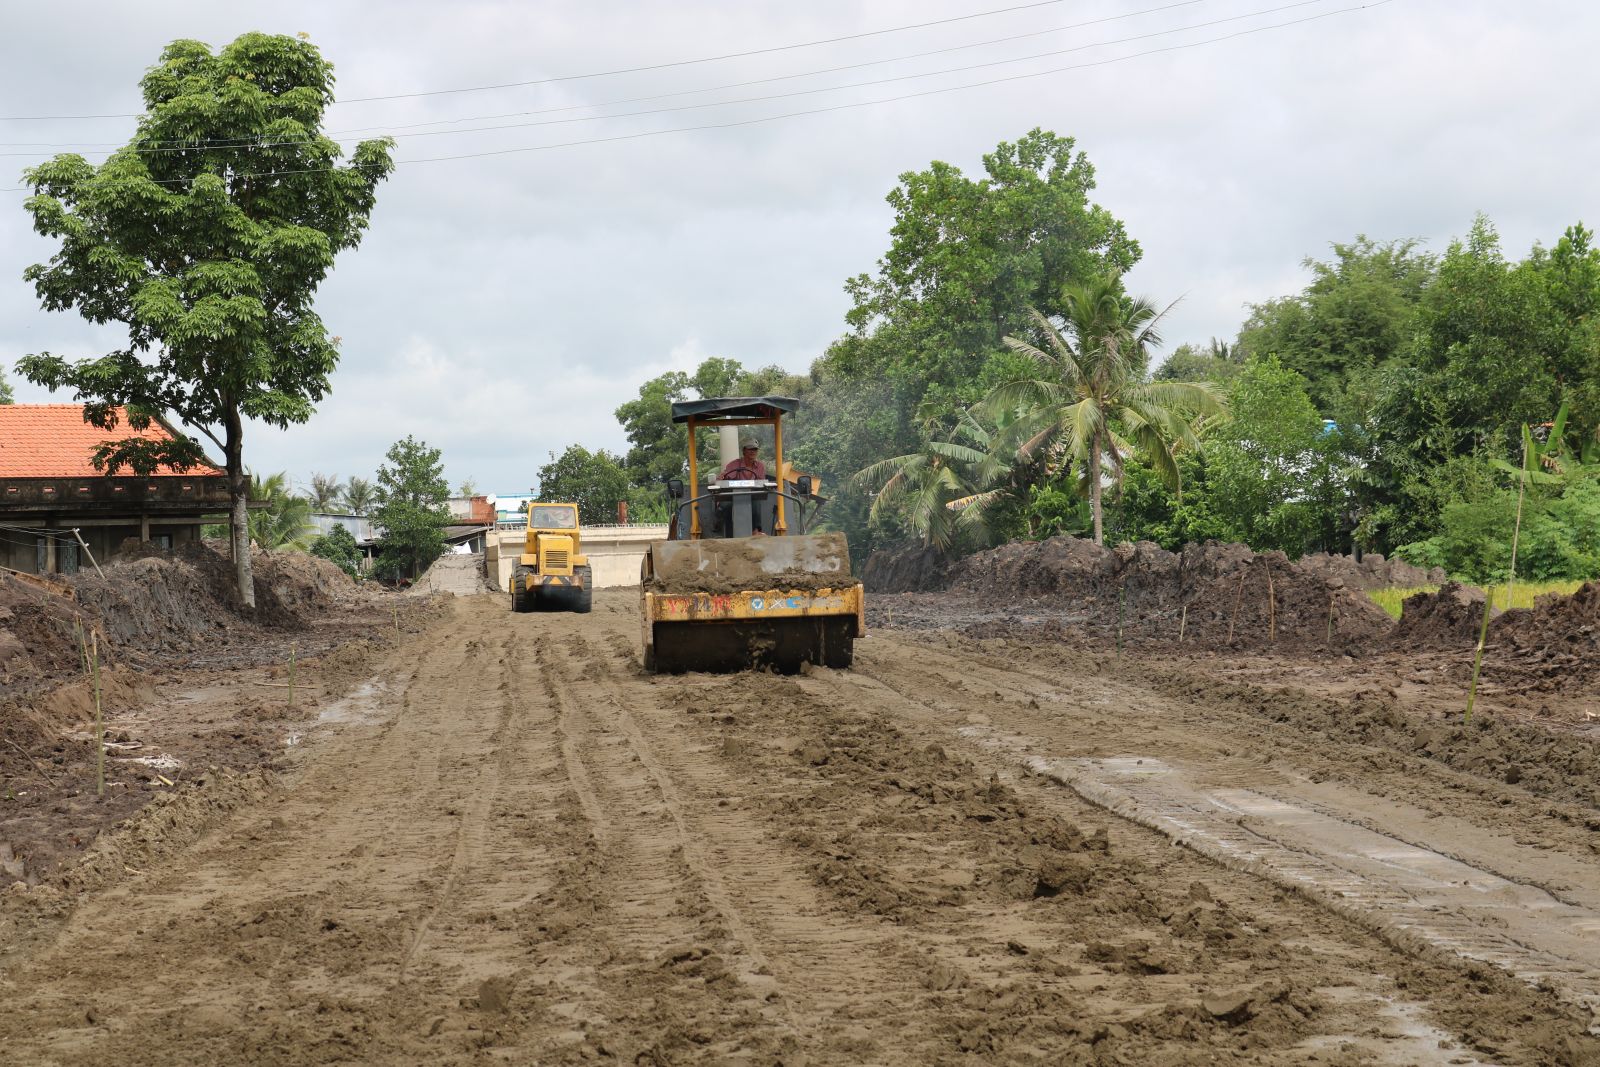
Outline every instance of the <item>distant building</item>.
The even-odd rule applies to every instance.
[[[230,503],[224,471],[206,464],[181,473],[163,466],[149,476],[139,476],[126,469],[110,477],[94,469],[91,456],[100,444],[133,436],[156,440],[171,439],[171,433],[157,421],[141,432],[129,427],[125,410],[118,409],[118,427],[107,432],[84,422],[82,404],[0,404],[0,566],[30,573],[73,573],[87,564],[84,549],[99,561],[108,557],[129,537],[168,548],[199,540],[203,522],[226,522]]]

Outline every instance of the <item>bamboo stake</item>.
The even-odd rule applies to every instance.
[[[1275,611],[1275,593],[1270,562],[1266,562],[1265,566],[1269,597],[1269,641],[1275,642],[1276,638]]]
[[[104,726],[101,681],[98,653],[98,633],[91,633],[91,661],[93,672],[93,687],[95,711],[97,757],[96,766],[96,796],[104,796]]]
[[[1119,658],[1122,649],[1123,637],[1123,626],[1126,582],[1119,584],[1116,642],[1116,651]]]
[[[1330,594],[1326,636],[1325,643],[1331,648],[1331,643],[1334,623],[1335,601],[1334,596]]]
[[[1183,644],[1186,627],[1187,605],[1186,603],[1182,605],[1180,616],[1180,625],[1178,639],[1179,644]]]
[[[1475,701],[1493,598],[1493,588],[1491,583],[1485,590],[1485,604],[1475,656],[1467,703],[1463,719],[1464,726],[1470,723]],[[1527,447],[1525,439],[1517,505],[1506,600],[1509,609],[1515,578],[1515,567],[1525,491],[1528,478],[1527,463]]]
[[[81,616],[75,616],[74,621],[75,630],[80,648],[80,655],[86,681],[90,676],[89,661],[87,643]]]
[[[1231,643],[1234,636],[1235,625],[1242,600],[1242,596],[1248,565],[1241,573],[1235,604],[1230,619],[1227,641]]]
[[[295,701],[296,659],[297,643],[292,641],[289,660],[288,705],[289,709],[293,710]]]

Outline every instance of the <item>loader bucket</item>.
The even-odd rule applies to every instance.
[[[807,664],[834,667],[850,666],[854,640],[865,630],[862,586],[851,574],[846,542],[841,534],[827,534],[660,542],[652,546],[644,565],[643,618],[646,667],[657,672],[722,671],[769,667],[789,674]]]

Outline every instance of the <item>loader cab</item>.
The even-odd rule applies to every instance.
[[[667,487],[672,506],[669,539],[692,540],[804,534],[824,500],[816,494],[817,480],[793,470],[783,457],[783,417],[798,409],[798,400],[787,396],[708,398],[672,404],[672,421],[686,425],[688,436],[688,479],[670,479]],[[723,470],[739,456],[738,436],[754,427],[771,429],[772,461],[767,467],[767,478],[742,477],[736,464],[726,479]],[[721,459],[713,467],[701,461],[700,450],[709,435],[715,437]]]

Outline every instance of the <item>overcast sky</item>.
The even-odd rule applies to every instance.
[[[886,251],[891,215],[884,199],[901,173],[941,159],[978,174],[981,154],[1038,126],[1075,137],[1098,171],[1097,201],[1125,221],[1145,253],[1128,286],[1159,301],[1184,298],[1170,320],[1169,343],[1235,336],[1246,304],[1295,291],[1306,281],[1299,262],[1355,235],[1420,238],[1437,251],[1486,212],[1515,256],[1594,212],[1600,6],[1552,0],[1399,0],[1350,12],[1358,0],[1316,0],[1264,15],[1289,0],[1009,0],[745,2],[182,2],[0,3],[0,115],[16,116],[137,113],[139,79],[171,39],[196,38],[218,48],[245,31],[306,33],[336,67],[338,97],[327,130],[402,133],[364,243],[341,257],[316,306],[344,353],[331,394],[310,423],[288,432],[252,427],[245,457],[254,470],[370,476],[390,443],[410,433],[442,449],[452,485],[471,477],[483,492],[526,492],[537,467],[568,444],[625,449],[613,412],[646,378],[714,355],[802,370],[845,328],[843,283]],[[18,380],[10,365],[30,351],[99,356],[118,340],[69,314],[43,312],[21,272],[54,250],[31,231],[19,191],[0,192],[0,357],[20,402],[66,400]],[[135,119],[0,121],[8,175],[67,145],[126,142]],[[830,107],[1070,66],[1078,68],[976,88],[748,125],[434,162],[423,158],[523,149]],[[576,118],[815,89],[830,91],[647,116],[461,133],[462,128]],[[761,49],[761,55],[481,92],[436,92],[694,60]],[[798,74],[806,77],[625,105],[577,107]],[[1330,17],[1181,50],[1141,53],[1322,14]],[[976,65],[982,68],[840,90],[843,85]],[[1016,10],[896,32],[871,32],[1012,7]],[[879,61],[1025,34],[1034,36],[894,62]],[[775,50],[779,47],[869,32],[855,40]],[[355,97],[436,94],[362,103]]]

